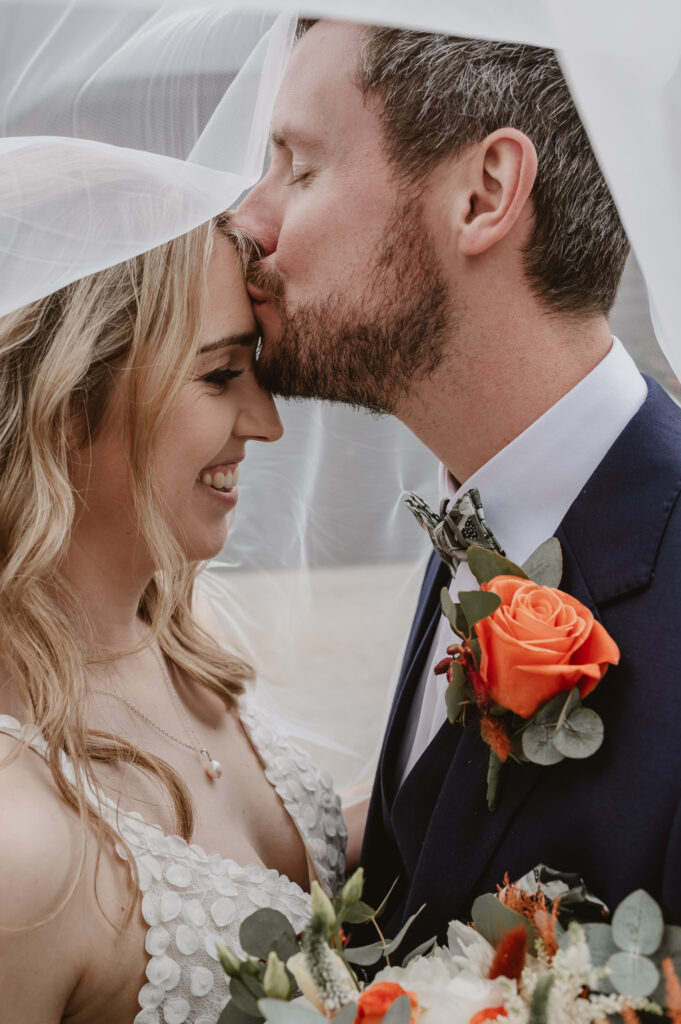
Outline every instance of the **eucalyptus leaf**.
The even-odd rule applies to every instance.
[[[563,573],[563,558],[560,543],[557,538],[551,537],[540,545],[523,564],[522,568],[529,578],[539,585],[554,588],[559,588]]]
[[[553,745],[558,752],[569,758],[580,759],[593,755],[600,747],[603,741],[604,733],[603,723],[599,715],[593,710],[579,707],[566,717],[562,724],[557,727],[553,735]]]
[[[575,689],[579,692],[577,687],[572,689],[566,698],[565,692],[561,692],[549,700],[542,704],[530,719],[531,723],[557,725],[561,715],[572,693]]]
[[[437,943],[437,936],[433,936],[416,947],[406,956],[402,962],[401,966],[404,967],[413,960],[421,956],[427,955]]]
[[[342,922],[352,924],[360,924],[365,923],[375,916],[375,912],[372,907],[362,901],[358,901],[351,906],[345,909],[342,916]]]
[[[503,766],[503,762],[493,750],[490,750],[488,766],[487,779],[486,797],[488,809],[492,811],[496,810],[498,799],[498,794]]]
[[[258,1007],[257,998],[263,995],[262,988],[255,994],[249,990],[248,983],[254,980],[247,976],[244,980],[237,978],[231,978],[229,984],[229,988],[232,1000],[239,1009],[250,1016],[260,1018],[261,1012]]]
[[[447,711],[447,716],[452,725],[456,722],[459,712],[461,704],[465,698],[466,677],[463,668],[458,662],[454,661],[451,666],[450,672],[451,676],[451,681],[448,685],[445,692],[445,699]]]
[[[558,719],[557,726],[559,728],[563,725],[566,719],[577,709],[581,706],[581,697],[579,687],[575,686],[568,692],[567,697],[564,697],[564,703]]]
[[[537,931],[526,918],[507,907],[492,893],[487,893],[477,897],[472,906],[472,919],[475,930],[485,938],[495,949],[508,932],[519,926],[523,926],[527,932],[528,940],[528,948],[532,949],[538,936]]]
[[[660,907],[652,897],[641,888],[628,895],[618,906],[612,918],[612,938],[619,949],[629,953],[652,954],[658,950],[662,941],[664,932],[664,921]]]
[[[465,638],[469,636],[471,630],[462,607],[459,603],[455,603],[455,612],[456,620],[455,631],[461,638]]]
[[[351,1002],[342,1007],[340,1011],[338,1011],[332,1019],[335,1024],[353,1024],[357,1011],[357,1005],[355,1002]]]
[[[361,947],[344,949],[344,959],[350,963],[359,966],[370,966],[379,961],[382,956],[391,954],[400,945],[413,921],[424,908],[424,903],[406,922],[394,938],[386,941],[385,947],[380,941]]]
[[[264,908],[253,913],[242,922],[239,934],[239,940],[244,951],[259,959],[266,960],[270,952],[274,951],[284,963],[299,951],[295,932],[290,922],[280,911]]]
[[[449,622],[452,629],[456,632],[463,638],[466,634],[461,632],[457,629],[457,622],[456,605],[452,599],[447,587],[442,587],[440,594],[440,601],[442,612]]]
[[[522,568],[495,551],[477,546],[472,546],[467,549],[466,558],[468,565],[479,584],[486,583],[497,576],[504,575],[514,576],[527,579],[527,575]]]
[[[472,628],[477,622],[493,613],[501,604],[501,598],[494,593],[483,591],[460,591],[458,597],[469,627]]]
[[[327,1018],[310,1007],[301,1006],[297,1003],[274,999],[262,998],[258,1004],[259,1010],[271,1024],[319,1024],[323,1022],[327,1024]]]
[[[631,952],[619,952],[612,955],[606,965],[609,971],[609,977],[612,984],[619,993],[634,998],[644,998],[651,995],[658,986],[660,974],[654,963],[647,957]]]
[[[589,947],[592,964],[596,967],[604,967],[612,955],[618,951],[612,937],[612,930],[610,924],[594,922],[581,925]],[[608,978],[603,976],[599,981],[596,987],[599,992],[610,994],[614,991],[613,987]],[[559,943],[562,947],[571,941],[570,933],[566,932]]]
[[[552,725],[539,723],[535,721],[522,732],[522,749],[525,756],[528,760],[536,764],[547,766],[558,763],[564,759],[564,755],[555,748],[553,738],[555,730]]]
[[[399,880],[399,875],[392,883],[388,892],[379,905],[375,912],[375,917],[378,918],[384,913],[390,898]]]
[[[233,999],[227,1003],[218,1019],[217,1024],[258,1024],[265,1019],[259,1011],[256,1016],[246,1013],[238,1008]]]
[[[529,1010],[528,1024],[547,1024],[548,1018],[547,1016],[550,991],[555,979],[554,974],[548,974],[539,978],[531,998]]]
[[[411,1003],[408,995],[403,995],[396,999],[392,1004],[382,1019],[382,1024],[409,1024],[411,1015]]]

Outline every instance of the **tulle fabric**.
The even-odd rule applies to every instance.
[[[234,204],[263,172],[272,105],[292,41],[296,13],[275,0],[241,3],[192,0],[75,0],[0,0],[0,314],[174,237]],[[223,556],[201,582],[212,601],[215,630],[247,651],[258,667],[262,692],[287,726],[344,785],[370,772],[416,599],[428,542],[401,504],[404,491],[415,490],[433,504],[436,500],[436,461],[399,422],[328,405],[283,403],[284,439],[275,446],[252,446],[242,472],[238,515]],[[645,276],[660,344],[678,376],[681,372],[681,249],[677,240],[681,227],[681,7],[672,0],[634,0],[616,5],[610,0],[420,0],[319,0],[300,13],[555,46]]]

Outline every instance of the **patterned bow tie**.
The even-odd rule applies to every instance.
[[[455,575],[461,562],[466,560],[466,549],[473,545],[484,547],[504,555],[503,550],[492,532],[486,524],[479,492],[476,488],[471,488],[460,497],[449,510],[445,511],[446,503],[443,503],[443,514],[436,514],[417,494],[411,493],[405,499],[405,503],[420,524],[428,533],[436,553]]]

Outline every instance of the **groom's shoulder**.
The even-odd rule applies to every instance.
[[[681,586],[681,408],[654,380],[646,378],[648,393],[643,404],[618,437],[571,506],[558,532],[568,552],[568,557],[579,569],[597,606],[636,592],[642,593],[665,568],[671,570],[670,580],[678,593]]]

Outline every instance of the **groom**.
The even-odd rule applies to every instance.
[[[439,593],[476,587],[465,561],[454,574],[434,555],[426,572],[380,759],[362,852],[371,903],[399,876],[384,928],[390,935],[425,902],[408,936],[411,947],[436,933],[442,938],[450,918],[468,918],[474,896],[541,863],[582,874],[592,890],[613,906],[630,891],[642,886],[661,902],[667,920],[681,924],[681,702],[681,413],[654,382],[644,380],[606,324],[629,245],[553,53],[539,48],[323,22],[302,27],[272,117],[272,167],[240,208],[238,221],[255,234],[265,251],[249,286],[265,341],[259,364],[261,380],[282,395],[315,397],[360,405],[397,415],[440,459],[440,497],[450,503],[474,485],[480,492],[487,522],[512,560],[521,563],[547,536],[558,536],[565,556],[561,587],[589,607],[621,648],[621,660],[586,702],[603,717],[606,739],[596,756],[550,766],[507,763],[497,810],[490,812],[485,803],[487,752],[478,732],[446,721],[443,677],[432,673],[453,635],[439,612]]]

